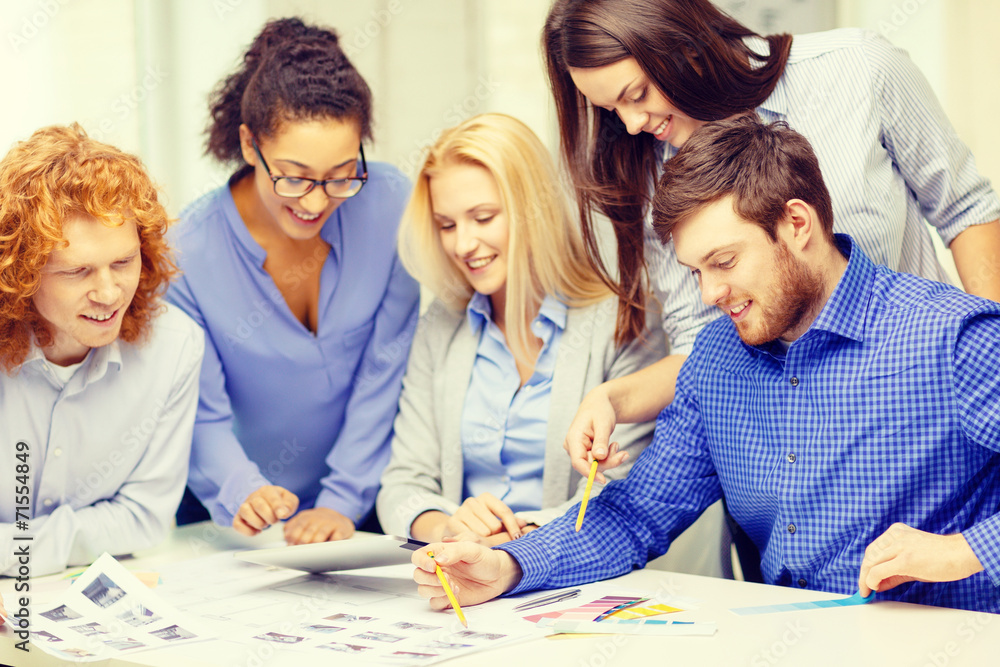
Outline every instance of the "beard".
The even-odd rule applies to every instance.
[[[749,320],[736,323],[737,332],[743,342],[752,346],[758,346],[775,340],[799,326],[805,316],[811,312],[823,293],[822,279],[813,273],[806,265],[794,258],[784,242],[779,242],[775,259],[775,277],[763,299],[750,298],[759,309],[757,316]]]

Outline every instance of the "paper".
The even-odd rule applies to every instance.
[[[569,609],[549,611],[541,613],[524,616],[524,620],[535,623],[542,619],[553,619],[587,621],[595,621],[610,613],[648,600],[648,598],[629,596],[621,596],[609,595],[585,604]]]
[[[809,610],[834,607],[851,606],[864,604],[874,599],[874,593],[869,594],[867,598],[863,597],[858,592],[848,598],[770,605],[733,608],[729,610],[738,615],[751,615],[795,611]]]
[[[208,636],[186,617],[161,599],[106,552],[78,578],[55,602],[39,606],[30,636],[31,642],[47,653],[59,658],[87,662],[111,658],[124,654],[202,639]]]
[[[574,621],[558,619],[543,619],[538,622],[538,627],[547,629],[555,633],[614,634],[645,635],[661,636],[668,635],[694,635],[709,636],[715,634],[717,627],[714,622],[687,622],[651,619],[631,620],[605,620],[601,622]]]

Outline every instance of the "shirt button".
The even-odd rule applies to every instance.
[[[797,583],[800,587],[804,588],[807,586],[807,582],[804,578],[800,578]]]
[[[61,448],[56,448],[53,452],[54,457],[59,457],[63,454]]]
[[[789,463],[794,463],[796,460],[796,455],[793,453],[788,453],[786,458]]]
[[[43,501],[43,505],[47,507],[51,506],[53,504],[53,500],[49,498],[48,498]]]
[[[790,383],[793,387],[797,387],[799,384],[799,380],[798,378],[793,376],[789,379]]]
[[[790,534],[794,534],[796,531],[796,526],[793,524],[788,524],[787,529]]]

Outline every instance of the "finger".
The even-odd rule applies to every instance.
[[[593,457],[600,461],[604,459],[608,454],[610,443],[610,438],[614,427],[614,423],[609,423],[605,420],[597,418],[593,423],[593,441],[590,449]]]
[[[589,476],[590,462],[589,454],[591,445],[591,440],[586,436],[581,436],[580,440],[574,442],[566,441],[563,446],[569,451],[571,467],[584,477]]]
[[[448,529],[451,533],[456,535],[468,531],[481,536],[486,536],[492,534],[488,526],[475,515],[472,510],[463,504],[463,505],[456,514],[450,517],[446,525]]]
[[[246,503],[251,506],[256,514],[264,524],[261,528],[274,523],[277,521],[272,504],[272,499],[276,501],[281,497],[276,493],[267,491],[252,493]]]
[[[238,510],[237,516],[248,526],[258,532],[267,526],[265,520],[258,515],[248,498],[248,501],[243,503]]]
[[[491,494],[487,493],[483,493],[477,498],[470,499],[469,507],[472,511],[474,515],[485,527],[487,531],[484,536],[495,534],[504,529],[504,525],[500,519],[496,516],[496,510],[501,506],[505,507],[501,501]]]
[[[250,526],[238,515],[233,519],[233,528],[240,534],[248,536],[253,536],[259,533],[260,531]]]
[[[488,493],[483,495],[486,504],[494,519],[498,525],[497,529],[492,531],[491,535],[495,535],[500,532],[501,527],[505,530],[510,539],[518,539],[521,535],[521,526],[518,519],[510,508],[502,501]]]
[[[278,491],[276,500],[272,503],[276,515],[278,519],[286,519],[292,516],[298,508],[299,500],[297,495],[281,487],[276,487]]]
[[[333,524],[329,533],[326,538],[327,541],[336,541],[348,539],[353,536],[355,529],[353,523],[349,521],[342,522],[338,522]]]
[[[302,515],[298,515],[284,524],[284,537],[287,544],[298,544],[304,526],[304,522]]]

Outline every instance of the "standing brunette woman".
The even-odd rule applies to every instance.
[[[393,238],[410,186],[392,166],[365,162],[363,142],[371,139],[371,96],[368,86],[343,53],[334,33],[290,18],[269,22],[244,56],[242,66],[221,84],[212,101],[207,151],[221,161],[238,166],[227,184],[188,207],[172,237],[183,274],[167,295],[202,325],[208,337],[188,485],[217,522],[251,535],[282,518],[289,544],[347,538],[372,510],[382,469],[389,458],[389,440],[408,349],[416,321],[419,288],[398,262]]]
[[[836,231],[850,234],[870,257],[890,268],[946,281],[924,221],[933,225],[953,253],[962,282],[969,292],[1000,301],[1000,286],[995,265],[1000,252],[1000,203],[988,180],[979,175],[968,148],[959,140],[922,75],[904,53],[873,33],[854,28],[806,35],[757,35],[704,0],[556,0],[544,28],[543,42],[560,124],[562,152],[577,190],[590,259],[619,296],[617,338],[628,342],[642,329],[646,286],[643,273],[663,307],[663,326],[671,345],[670,356],[639,373],[601,385],[586,396],[565,442],[577,471],[586,471],[589,450],[609,468],[621,457],[607,455],[608,436],[616,423],[650,420],[672,399],[677,373],[702,325],[721,314],[714,304],[701,304],[697,280],[653,234],[647,212],[659,168],[702,124],[754,109],[765,121],[783,120],[808,138],[816,152],[833,199]],[[594,219],[598,213],[610,217],[618,243],[618,277],[605,267],[598,251]],[[752,298],[729,314],[755,318]]]

